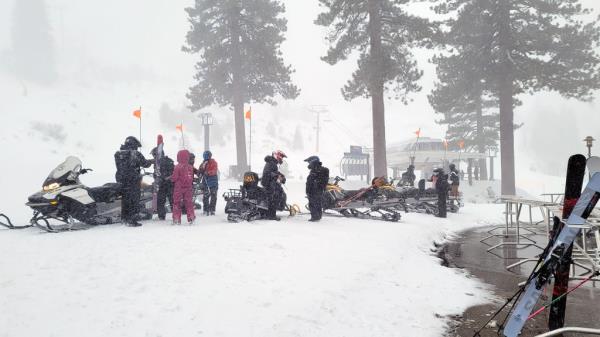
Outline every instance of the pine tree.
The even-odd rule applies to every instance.
[[[244,103],[265,103],[274,104],[277,94],[285,99],[295,99],[300,91],[291,82],[290,76],[293,71],[291,67],[284,64],[280,47],[287,29],[287,21],[282,16],[285,10],[280,0],[196,0],[193,7],[186,8],[191,26],[187,36],[187,45],[183,47],[184,51],[200,55],[200,60],[196,65],[195,85],[191,87],[187,96],[192,103],[191,108],[197,110],[215,104],[232,107],[234,114],[238,170],[243,173],[247,167],[246,145],[244,123]]]
[[[13,26],[11,31],[12,43],[12,61],[16,75],[25,80],[36,82],[42,84],[50,84],[57,79],[57,72],[55,62],[55,48],[44,0],[29,0],[25,1],[15,1]]]
[[[387,176],[384,97],[385,92],[393,91],[395,98],[407,103],[409,94],[422,90],[418,83],[423,73],[418,67],[411,48],[421,46],[430,46],[436,31],[435,27],[426,19],[409,14],[403,6],[411,2],[410,0],[319,0],[320,4],[327,10],[319,15],[314,23],[330,28],[327,39],[331,46],[323,60],[332,65],[346,59],[354,51],[359,52],[358,67],[342,90],[343,97],[348,101],[360,97],[371,98],[372,104],[374,158],[375,175]]]
[[[298,125],[296,128],[294,135],[293,142],[292,146],[294,150],[303,150],[304,146],[304,143],[302,135],[300,126]]]
[[[600,87],[599,74],[600,57],[596,51],[600,35],[600,29],[596,23],[582,23],[581,18],[591,12],[576,0],[439,0],[438,11],[445,14],[454,14],[464,25],[469,24],[468,16],[474,11],[486,22],[490,30],[486,50],[490,52],[485,63],[488,67],[486,73],[491,89],[499,99],[501,161],[502,167],[502,194],[507,195],[515,194],[514,131],[513,116],[516,96],[522,93],[533,93],[544,90],[555,91],[566,97],[587,101],[592,99],[592,91]]]
[[[444,21],[447,29],[443,39],[444,44],[448,47],[448,51],[432,58],[437,67],[438,82],[428,98],[435,112],[445,116],[437,123],[448,125],[446,138],[450,144],[456,144],[460,141],[464,141],[467,150],[485,153],[488,148],[495,147],[499,137],[499,116],[496,110],[497,100],[490,88],[489,80],[486,76],[489,68],[489,62],[491,33],[493,30],[481,15],[481,4],[477,2],[473,2],[463,8],[461,14]],[[485,159],[480,159],[479,164],[482,179],[487,180],[487,167]]]

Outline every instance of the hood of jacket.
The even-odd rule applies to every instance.
[[[189,164],[189,160],[190,154],[188,150],[180,150],[177,155],[177,160],[178,164]]]
[[[276,165],[277,163],[277,161],[273,156],[269,155],[265,157],[264,161],[268,163],[271,162],[275,163]]]

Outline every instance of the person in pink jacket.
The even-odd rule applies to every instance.
[[[174,184],[173,201],[173,224],[180,224],[181,222],[182,204],[185,205],[188,223],[193,224],[195,217],[193,199],[193,186],[194,170],[193,166],[189,164],[190,153],[186,150],[180,150],[177,155],[177,164],[171,177]]]

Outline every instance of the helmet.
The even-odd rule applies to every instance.
[[[157,147],[154,147],[151,151],[150,153],[152,157],[156,158],[158,150]]]
[[[454,170],[456,167],[454,163],[450,163],[452,164],[449,164],[449,168],[450,170]]]
[[[272,152],[272,156],[276,159],[279,164],[280,164],[283,162],[283,158],[287,158],[286,154],[282,151],[281,150],[277,150]]]
[[[415,166],[411,164],[411,165],[408,166],[408,170],[414,170],[415,168]]]
[[[137,138],[133,136],[130,136],[125,139],[124,146],[129,149],[134,149],[134,150],[139,148],[142,146],[140,142]]]
[[[212,152],[208,150],[207,150],[203,152],[203,160],[208,160],[212,158]]]
[[[444,172],[443,168],[435,168],[433,171],[434,174],[443,174]]]
[[[190,165],[194,165],[195,161],[195,154],[194,154],[190,152],[189,157],[189,163]]]
[[[318,156],[311,156],[307,158],[304,161],[309,163],[308,168],[311,169],[315,167],[316,165],[320,164],[320,160]]]

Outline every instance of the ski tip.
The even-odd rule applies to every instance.
[[[162,144],[163,142],[163,136],[160,134],[158,134],[157,137],[157,144]]]

